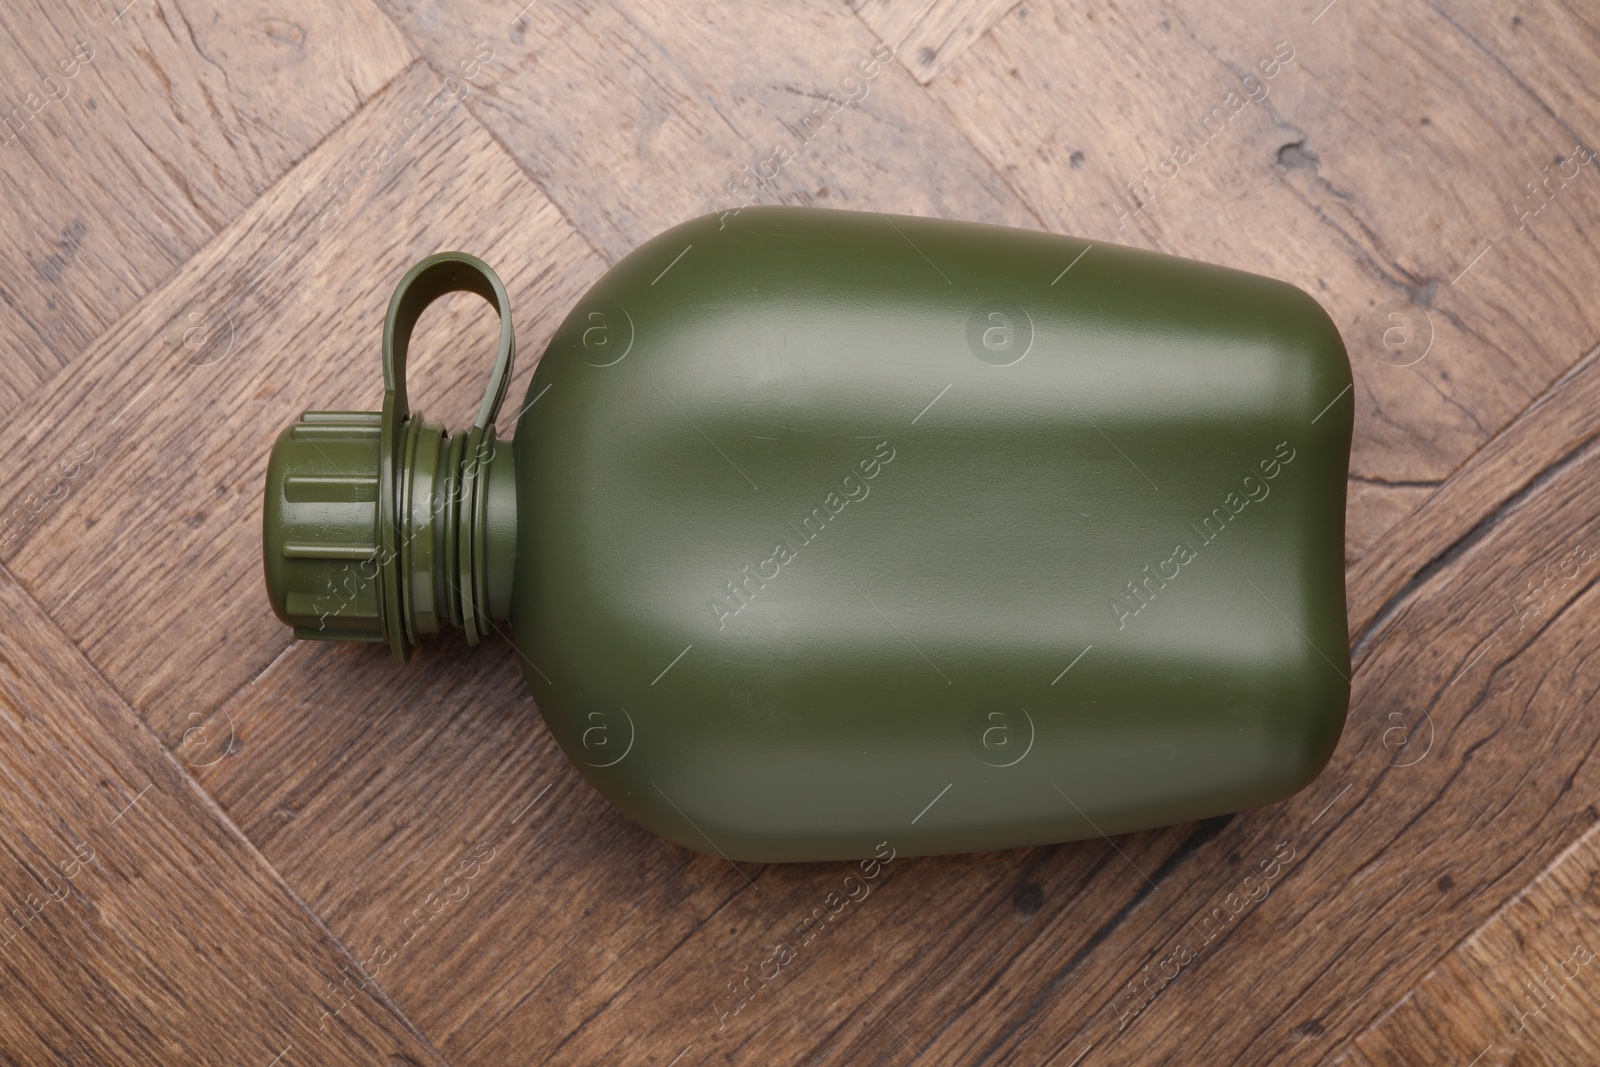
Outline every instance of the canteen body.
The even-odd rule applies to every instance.
[[[652,831],[693,850],[753,861],[861,858],[886,841],[898,854],[961,853],[1111,835],[1270,804],[1302,789],[1328,761],[1346,718],[1350,671],[1342,568],[1345,489],[1353,414],[1350,367],[1338,331],[1315,300],[1294,286],[1237,271],[1127,248],[987,225],[766,206],[697,219],[652,239],[609,270],[559,327],[532,379],[514,437],[515,538],[508,620],[535,701],[556,739],[599,793]]]

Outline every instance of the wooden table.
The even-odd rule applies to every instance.
[[[1595,160],[1600,22],[1572,0],[1121,4],[1100,0],[859,0],[846,4],[439,0],[14,0],[0,16],[0,414],[0,902],[0,1058],[16,1063],[899,1064],[1578,1064],[1600,1059],[1600,761],[1595,754],[1600,555],[1600,163]],[[1127,837],[984,855],[898,861],[801,956],[770,977],[769,948],[840,883],[843,865],[733,866],[656,840],[603,803],[550,741],[506,643],[439,642],[402,671],[378,647],[296,643],[268,611],[260,575],[259,509],[268,444],[300,409],[379,405],[378,339],[388,292],[409,264],[440,248],[466,249],[497,265],[511,292],[524,353],[514,398],[558,319],[610,263],[666,225],[731,204],[728,183],[774,169],[760,200],[993,221],[1157,249],[1286,278],[1318,296],[1346,334],[1357,381],[1347,549],[1356,688],[1347,730],[1328,770],[1297,798],[1264,810]],[[482,387],[493,322],[463,296],[425,318],[412,382],[418,408],[465,425]]]

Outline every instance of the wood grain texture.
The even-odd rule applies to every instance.
[[[16,411],[20,400],[68,365],[99,335],[166,278],[410,61],[410,47],[369,0],[333,6],[300,0],[165,3],[59,4],[23,0],[0,13],[0,208],[0,260],[8,266],[0,286],[0,415]]]
[[[1600,985],[1593,981],[1600,921],[1600,895],[1595,890],[1600,874],[1600,827],[1587,832],[1500,911],[1453,950],[1398,1006],[1354,1042],[1350,1054],[1337,1062],[1350,1067],[1450,1058],[1497,1067],[1586,1063],[1600,1044]]]
[[[1018,0],[983,0],[977,3],[954,0],[854,0],[851,7],[879,38],[895,49],[896,57],[920,83],[926,84],[946,71],[960,54],[982,36],[992,24],[1017,4]]]
[[[803,204],[951,217],[1037,228],[1040,222],[899,64],[882,62],[885,46],[842,5],[754,3],[690,10],[679,4],[624,6],[593,0],[537,7],[511,20],[501,2],[385,3],[436,67],[451,70],[485,40],[504,64],[467,105],[510,150],[584,236],[613,261],[656,233],[692,217],[753,202]],[[609,101],[604,119],[572,113],[570,120],[549,121],[583,98]]]
[[[1350,570],[1347,579],[1352,638],[1358,648],[1366,643],[1375,624],[1405,607],[1406,595],[1428,572],[1488,534],[1527,493],[1560,479],[1566,467],[1592,445],[1599,430],[1592,413],[1600,407],[1600,349],[1592,351],[1531,405],[1515,423],[1481,449],[1470,464],[1426,500],[1408,524],[1387,534],[1375,549]],[[1530,607],[1537,607],[1550,574],[1536,573],[1506,594],[1520,615]]]
[[[1526,1017],[1533,982],[1594,943],[1600,773],[1594,757],[1600,537],[1598,163],[1573,163],[1600,118],[1590,83],[1600,32],[1580,5],[1111,4],[1098,0],[864,0],[803,5],[395,0],[328,7],[140,1],[126,10],[22,4],[0,15],[1,90],[21,94],[80,35],[109,42],[0,154],[0,353],[0,850],[0,892],[19,930],[0,933],[0,1059],[18,1062],[597,1064],[1238,1064],[1587,1063],[1600,1059],[1592,963]],[[507,640],[433,642],[405,669],[376,647],[291,643],[260,589],[260,497],[269,442],[303,408],[376,408],[379,333],[391,286],[423,254],[458,247],[491,261],[509,286],[522,354],[503,433],[549,333],[606,265],[663,227],[749,199],[979,219],[1146,246],[1289,278],[1328,306],[1351,349],[1357,429],[1347,543],[1356,695],[1331,767],[1299,797],[1267,809],[1107,841],[882,864],[864,898],[831,910],[850,865],[736,865],[666,845],[612,810],[561,755],[536,713]],[[481,301],[453,296],[421,323],[411,393],[430,418],[461,426],[481,396],[494,330]],[[741,198],[735,188],[783,145],[796,152]],[[1196,147],[1174,175],[1151,180],[1180,139]]]
[[[1342,330],[1357,369],[1354,474],[1363,481],[1351,496],[1350,545],[1359,552],[1419,501],[1414,487],[1443,480],[1574,362],[1596,337],[1600,261],[1594,237],[1600,182],[1573,154],[1593,125],[1595,105],[1582,73],[1600,56],[1600,32],[1574,11],[1556,8],[1529,22],[1499,6],[1373,8],[1339,3],[1318,18],[1322,5],[1186,5],[1174,9],[1029,1],[1008,14],[929,88],[1050,229],[1188,255],[1292,280],[1320,298]],[[1535,200],[1526,184],[1546,182],[1548,166],[1557,179]],[[1554,157],[1574,158],[1563,181]]]
[[[0,572],[0,782],[4,782],[5,822],[0,847],[0,974],[5,990],[0,1016],[0,1055],[9,1063],[171,1064],[208,1062],[438,1063],[434,1050],[380,996],[360,995],[360,963],[300,904],[256,851],[90,667],[9,574]]]

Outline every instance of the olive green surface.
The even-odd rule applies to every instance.
[[[1343,575],[1344,498],[1353,411],[1349,363],[1336,329],[1313,298],[1285,283],[1157,254],[998,227],[809,209],[757,208],[695,220],[653,239],[611,269],[563,322],[532,379],[514,441],[517,523],[511,625],[534,697],[554,736],[600,792],[648,828],[689,848],[738,860],[778,861],[865,857],[886,841],[901,855],[986,850],[1120,833],[1268,804],[1302,789],[1328,761],[1344,723],[1350,686]]]

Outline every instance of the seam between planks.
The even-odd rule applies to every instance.
[[[235,840],[268,877],[269,881],[287,896],[345,961],[363,974],[355,954],[327,925],[319,914],[298,895],[279,871],[181,762],[173,754],[116,688],[43,607],[24,582],[7,568],[0,564],[0,576],[9,581],[76,655],[82,668],[100,684],[135,730],[151,736],[158,750],[193,796],[225,832]],[[375,979],[371,984],[379,993],[374,999],[442,1064],[450,1064],[431,1040],[417,1028]]]

